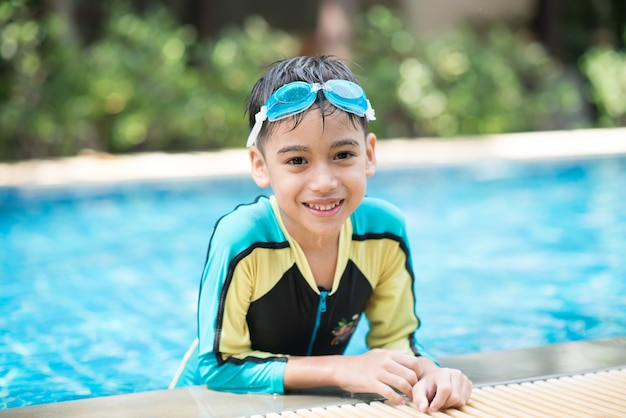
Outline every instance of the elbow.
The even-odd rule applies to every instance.
[[[235,393],[257,393],[280,394],[284,394],[284,368],[287,361],[272,361],[261,363],[248,363],[238,364],[227,362],[218,365],[213,355],[213,359],[206,359],[200,358],[199,365],[199,374],[203,383],[207,385],[209,389]]]

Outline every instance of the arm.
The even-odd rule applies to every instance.
[[[283,376],[286,365],[286,356],[252,350],[246,320],[246,316],[252,292],[250,283],[244,274],[240,274],[242,263],[233,269],[229,268],[230,262],[220,260],[217,250],[210,253],[202,282],[198,308],[198,324],[199,334],[198,363],[199,373],[204,383],[212,389],[241,393],[284,393]]]
[[[384,322],[388,319],[377,319],[376,312],[371,311],[367,314],[373,316],[372,326],[375,336],[368,336],[368,341],[376,341],[380,343],[383,351],[388,353],[397,350],[413,359],[413,361],[404,358],[399,362],[405,369],[399,368],[397,364],[385,370],[395,376],[383,375],[375,375],[375,377],[383,376],[376,385],[376,392],[396,403],[404,403],[404,399],[400,397],[390,389],[394,388],[414,402],[421,411],[425,412],[429,409],[435,411],[451,407],[461,406],[467,402],[472,390],[472,382],[458,370],[439,367],[438,363],[419,345],[415,336],[418,322],[415,328],[407,337],[402,328],[403,318],[397,318],[389,323]],[[396,301],[388,307],[386,302],[381,304],[386,307],[378,312],[390,312],[389,317],[393,318],[394,306],[402,306],[401,295],[408,293],[392,292],[399,297],[384,297],[384,301]],[[364,378],[365,374],[374,372],[371,363],[365,362],[366,370],[354,376],[361,382],[367,382]],[[414,372],[414,376],[407,375],[407,369]],[[404,321],[409,320],[411,316],[404,315]],[[401,330],[394,335],[393,329]]]
[[[301,389],[324,386],[334,386],[350,392],[359,393],[376,393],[396,403],[405,403],[402,394],[410,398],[412,394],[412,388],[418,381],[418,376],[422,374],[417,357],[403,351],[375,349],[362,354],[354,356],[335,356],[289,357],[285,371],[284,382],[286,390]]]
[[[417,380],[407,379],[403,382],[393,379],[396,383],[391,386],[405,394],[424,412],[429,408],[434,411],[444,408],[463,405],[469,398],[472,388],[470,380],[459,371],[440,367],[433,358],[417,342],[416,332],[419,326],[419,320],[415,312],[414,282],[408,245],[401,242],[394,252],[387,248],[386,256],[382,261],[374,293],[367,308],[367,314],[371,327],[368,337],[368,346],[386,349],[398,349],[418,356],[414,358],[417,364],[410,367],[415,373]],[[405,384],[410,384],[411,388],[407,392]],[[387,397],[396,403],[398,398]],[[390,381],[386,379],[385,384],[390,385]],[[383,394],[380,390],[376,392]]]
[[[239,364],[234,362],[226,362],[220,365],[215,361],[216,355],[210,352],[199,357],[199,372],[203,380],[208,387],[214,390],[225,391],[236,393],[263,393],[280,394],[284,393],[283,383],[283,378],[286,362],[274,360],[260,363],[251,362],[244,362]]]
[[[374,349],[361,355],[347,356],[290,357],[285,370],[284,381],[285,390],[303,389],[324,386],[335,386],[347,391],[357,393],[376,393],[397,404],[404,404],[407,398],[411,400],[425,413],[428,409],[435,411],[451,407],[461,406],[467,402],[472,390],[472,382],[458,370],[442,368],[426,357],[417,357],[406,352],[394,350]]]
[[[253,350],[246,321],[246,315],[255,289],[253,278],[263,274],[249,257],[251,245],[265,238],[259,235],[265,231],[258,227],[258,218],[266,215],[258,203],[250,206],[243,206],[233,213],[222,218],[215,227],[211,239],[201,282],[198,304],[198,372],[204,383],[212,389],[243,393],[283,393],[283,377],[287,357]]]

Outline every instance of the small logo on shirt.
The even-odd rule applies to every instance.
[[[342,318],[332,332],[334,336],[330,344],[334,346],[345,342],[349,340],[355,329],[360,315],[356,314],[352,316],[351,321],[349,321],[344,318]]]

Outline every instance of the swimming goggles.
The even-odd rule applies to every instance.
[[[368,121],[375,120],[375,112],[365,94],[364,90],[357,84],[347,80],[334,79],[321,83],[310,83],[299,81],[289,83],[281,87],[273,93],[255,116],[255,123],[249,135],[247,142],[248,148],[255,144],[262,125],[265,120],[272,122],[286,118],[302,112],[310,107],[316,100],[318,91],[322,90],[327,100],[337,108],[361,117],[365,117]]]

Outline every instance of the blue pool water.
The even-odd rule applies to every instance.
[[[248,177],[175,182],[129,183],[92,188],[71,187],[48,190],[0,189],[0,408],[166,388],[187,346],[194,337],[197,288],[211,229],[216,219],[239,203],[253,200],[260,191]],[[589,160],[515,163],[491,162],[462,166],[379,171],[370,183],[369,195],[389,199],[406,213],[417,279],[422,344],[437,356],[492,350],[522,348],[560,342],[626,335],[626,158],[601,158]]]

